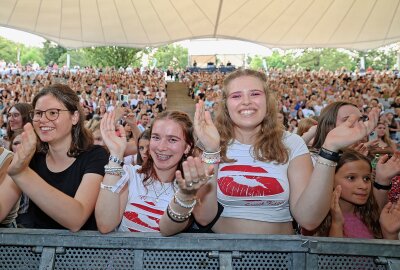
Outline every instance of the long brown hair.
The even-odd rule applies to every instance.
[[[370,231],[371,231],[375,238],[382,238],[382,234],[379,222],[379,208],[372,191],[372,179],[371,182],[371,188],[369,196],[366,203],[363,205],[355,205],[354,214],[357,214]],[[360,153],[354,150],[350,149],[345,149],[340,159],[336,168],[335,173],[337,173],[341,167],[345,164],[349,162],[359,161],[365,161],[369,165],[371,173],[372,171],[371,163],[369,159]],[[330,226],[331,228],[332,218],[330,212],[318,228],[317,227],[316,234],[319,236],[329,236]]]
[[[227,149],[230,144],[232,144],[235,137],[234,130],[234,124],[228,112],[226,101],[228,94],[228,85],[234,80],[241,77],[254,77],[258,79],[262,82],[264,91],[266,96],[266,114],[263,120],[260,124],[261,128],[256,137],[255,142],[253,145],[253,157],[258,160],[268,162],[275,161],[279,163],[286,163],[288,160],[288,151],[284,144],[282,139],[284,134],[284,130],[278,122],[277,117],[278,110],[276,101],[267,84],[267,79],[265,74],[254,70],[246,69],[240,69],[231,73],[225,78],[223,85],[223,97],[221,101],[221,107],[218,111],[216,118],[215,124],[220,134],[221,158],[224,162],[232,162],[235,160],[227,157]]]
[[[81,107],[78,96],[69,86],[61,84],[53,84],[42,89],[34,98],[32,104],[34,109],[38,100],[42,97],[48,95],[52,95],[59,101],[67,108],[71,115],[76,111],[77,111],[79,115],[79,119],[76,125],[73,125],[71,131],[72,139],[70,147],[67,154],[70,157],[77,157],[80,153],[88,150],[93,144],[93,137],[91,133],[84,125],[85,118],[82,107]],[[47,153],[49,149],[48,143],[39,141],[39,145],[38,148],[40,152]]]
[[[181,171],[183,176],[182,162],[185,161],[187,156],[191,156],[193,152],[194,145],[193,128],[193,124],[189,117],[185,112],[179,111],[164,111],[157,116],[154,120],[150,128],[150,138],[152,133],[154,125],[157,121],[162,120],[172,120],[178,124],[182,129],[185,142],[190,146],[190,150],[187,155],[183,154],[178,164],[177,170]],[[143,163],[141,168],[136,171],[145,175],[143,182],[145,185],[150,184],[153,179],[159,179],[157,175],[156,171],[154,167],[154,162],[150,154],[147,160]],[[151,138],[150,143],[151,145]]]
[[[322,146],[329,132],[336,127],[337,116],[340,108],[347,105],[353,106],[357,108],[357,106],[352,103],[343,101],[339,101],[330,104],[323,109],[318,119],[318,123],[316,132],[313,143],[311,147],[314,150],[319,150]]]
[[[19,128],[23,128],[23,126],[29,122],[30,123],[32,123],[32,121],[29,114],[32,109],[32,105],[28,103],[16,103],[6,112],[9,113],[12,108],[14,108],[20,113],[22,120],[22,126]],[[14,131],[11,130],[11,127],[8,122],[7,127],[7,137],[9,141],[13,135]]]

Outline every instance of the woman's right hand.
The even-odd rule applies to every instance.
[[[11,177],[20,173],[25,169],[29,167],[29,164],[36,150],[37,138],[36,134],[31,124],[27,123],[24,127],[24,131],[21,135],[21,143],[18,148],[8,169],[8,173]]]
[[[196,109],[194,119],[194,128],[196,136],[197,136],[204,148],[203,150],[207,152],[217,152],[220,148],[220,137],[219,133],[212,120],[211,116],[209,112],[205,110],[204,102],[200,100],[196,105]]]
[[[100,129],[103,140],[110,152],[110,154],[119,158],[123,158],[124,154],[127,144],[125,130],[122,125],[118,125],[118,130],[115,129],[115,112],[111,112],[105,114],[102,119],[100,125]]]
[[[183,175],[181,171],[177,170],[175,174],[176,178],[176,181],[179,187],[179,191],[187,200],[193,199],[196,195],[198,190],[202,187],[213,177],[214,167],[211,165],[206,167],[199,157],[188,157],[187,160],[182,163]]]

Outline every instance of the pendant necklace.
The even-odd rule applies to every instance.
[[[161,189],[159,194],[157,194],[156,188],[154,184],[155,183],[152,183],[152,187],[155,195],[156,196],[155,203],[158,203],[159,202],[159,198],[164,194],[166,194],[168,190],[172,187],[173,183],[171,183],[167,186],[169,187],[164,187],[163,184],[161,184],[162,188],[163,189]]]

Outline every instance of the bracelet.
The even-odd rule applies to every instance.
[[[329,163],[317,160],[316,159],[316,163],[330,167],[335,167],[337,166],[337,162]]]
[[[219,150],[215,152],[207,152],[203,151],[202,156],[202,161],[207,164],[218,164],[220,161],[220,151],[222,150]]]
[[[192,211],[197,202],[196,198],[195,198],[192,200],[189,201],[194,201],[190,204],[186,204],[185,202],[187,202],[180,199],[179,198],[175,192],[174,197],[174,202],[178,205],[183,208],[190,209],[192,209],[189,211]]]
[[[373,185],[374,187],[379,190],[390,190],[392,186],[392,182],[388,185],[384,185],[380,184],[375,181],[374,180]]]
[[[124,164],[123,160],[120,160],[118,157],[110,155],[109,157],[109,161],[115,162],[116,163],[120,165],[121,166],[125,165]]]
[[[341,156],[341,153],[339,152],[334,152],[329,150],[322,147],[319,152],[319,156],[320,156],[326,159],[331,161],[338,162]]]
[[[171,205],[168,205],[167,210],[167,214],[170,219],[175,222],[180,223],[187,221],[190,218],[192,210],[191,210],[186,214],[181,214],[174,211],[172,209],[170,206]]]
[[[104,166],[105,172],[105,174],[120,176],[122,176],[124,173],[124,169],[121,167],[117,167],[106,165]]]
[[[113,193],[117,193],[112,190],[116,187],[114,186],[103,184],[101,181],[100,186],[100,188],[111,192]]]

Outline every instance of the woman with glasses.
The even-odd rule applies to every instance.
[[[29,114],[32,109],[32,108],[31,104],[25,103],[17,103],[10,108],[7,113],[7,134],[3,142],[4,147],[10,150],[11,150],[11,148],[9,144],[9,140],[13,137],[14,133],[15,130],[23,128],[24,125],[29,122],[31,123],[31,119]]]
[[[74,91],[65,85],[55,84],[42,89],[34,98],[32,104],[34,109],[31,113],[33,125],[29,124],[25,125],[21,143],[8,169],[8,175],[0,188],[0,220],[7,214],[12,204],[16,202],[22,191],[30,198],[31,202],[29,206],[28,212],[32,228],[67,229],[77,231],[81,229],[96,230],[96,225],[93,212],[100,186],[104,173],[104,165],[108,162],[106,151],[102,146],[93,146],[93,139],[90,133],[84,126],[84,118],[83,111],[79,103],[79,98]]]

